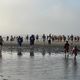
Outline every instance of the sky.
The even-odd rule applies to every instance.
[[[12,35],[17,34],[34,34],[32,33],[39,34],[43,34],[43,33],[47,34],[51,33],[52,34],[64,34],[68,35],[69,34],[80,35],[80,0],[0,0],[0,33],[1,35],[6,34]]]

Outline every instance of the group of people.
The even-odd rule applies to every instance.
[[[65,57],[68,55],[69,56],[70,45],[67,40],[64,46],[64,49]],[[71,50],[72,55],[74,55],[74,59],[76,59],[76,58],[78,51],[80,51],[77,47],[78,46],[74,46]]]
[[[21,47],[23,42],[23,37],[19,36],[18,38],[17,36],[17,41],[19,46]],[[31,35],[30,38],[30,45],[34,45],[35,38],[34,35]]]
[[[40,40],[38,39],[42,39],[45,44],[45,40],[46,42],[47,40],[48,44],[52,44],[51,43],[56,41],[61,42],[63,41],[64,43],[67,39],[69,41],[73,41],[71,42],[75,41],[79,42],[80,38],[79,36],[67,35],[69,36],[62,35],[58,35],[58,36],[50,34],[48,35],[43,34],[42,36],[37,35],[39,34],[35,35],[33,34],[29,36],[28,34],[26,37],[27,42],[29,40],[30,41],[30,45],[34,44],[35,40],[38,41]]]
[[[21,36],[16,36],[10,35],[12,36],[6,36],[6,41],[8,42],[9,41],[17,41],[18,43],[18,38],[20,38],[24,39],[28,41],[30,41],[30,45],[31,44],[34,43],[34,41],[38,41],[43,40],[44,44],[46,40],[47,41],[49,45],[50,43],[51,45],[51,43],[56,41],[61,42],[65,42],[66,40],[74,42],[72,41],[76,41],[79,42],[80,41],[80,37],[79,36],[69,35],[68,36],[62,35],[56,35],[50,34],[48,35],[44,34],[40,36],[41,35],[35,34],[37,35],[31,34],[33,35],[26,35],[25,37]],[[0,38],[2,38],[3,40],[3,37],[1,35]],[[32,40],[32,37],[34,37],[33,41]],[[31,42],[31,41],[33,42],[32,43]],[[4,40],[4,41],[5,41],[5,40]]]
[[[69,53],[70,49],[70,45],[67,40],[64,46],[64,50],[65,56]],[[73,54],[75,59],[79,50],[77,47],[78,46],[74,46],[71,50],[72,54],[72,56]],[[31,35],[29,38],[27,35],[26,39],[30,38],[28,39],[30,39],[30,44],[31,46],[34,45],[35,39],[35,35]],[[23,42],[23,37],[19,36],[18,38],[17,36],[17,41],[19,46],[21,47]],[[51,40],[52,38],[51,33],[48,37],[47,35],[48,43],[51,44]],[[4,40],[3,39],[1,35],[0,38],[0,45],[2,48]],[[46,38],[45,34],[43,34],[42,39],[43,37],[43,42],[45,42]],[[11,40],[12,42],[15,38],[16,37],[11,36]],[[36,37],[37,41],[39,38],[39,36],[37,34]],[[8,41],[9,39],[8,35],[6,40]],[[71,36],[71,40],[73,41],[73,36]],[[66,40],[65,36],[64,35],[64,40]]]

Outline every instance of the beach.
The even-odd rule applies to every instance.
[[[54,47],[55,46],[65,46],[63,45],[67,42],[65,41],[66,42],[63,41],[51,41],[51,44],[48,43],[48,39],[47,41],[46,39],[44,43],[42,39],[38,40],[35,40],[34,42],[34,46],[48,46],[46,47],[50,46]],[[18,44],[17,40],[12,41],[8,41],[4,40],[3,45],[4,46],[18,46]],[[30,46],[30,40],[23,39],[25,40],[22,42],[22,46],[25,47],[26,46]],[[71,45],[75,46],[74,45],[80,46],[80,41],[68,41],[70,45]]]
[[[0,80],[79,80],[80,78],[80,54],[78,54],[77,58],[75,61],[72,55],[69,55],[69,57],[65,58],[64,52],[56,52],[58,53],[53,52],[49,53],[51,52],[46,52],[44,49],[41,53],[41,51],[36,51],[31,49],[30,51],[26,51],[22,50],[21,53],[21,55],[18,55],[18,51],[9,49],[4,51],[2,51],[2,57],[0,57]],[[34,56],[30,56],[31,51],[32,52],[34,53]]]
[[[80,0],[0,0],[0,80],[80,80]]]
[[[64,50],[64,46],[65,42],[60,42],[56,41],[52,42],[54,43],[48,44],[47,40],[45,43],[42,41],[37,41],[31,46],[29,42],[30,41],[23,41],[22,46],[20,47],[17,42],[18,41],[5,41],[2,47],[1,52],[0,52],[2,56],[0,56],[0,80],[80,80],[80,52],[78,52],[78,55],[76,59],[74,59],[74,55],[71,55],[71,53],[69,53],[69,57],[65,57]],[[78,42],[69,42],[69,43],[71,47],[75,45],[80,46],[80,43]]]

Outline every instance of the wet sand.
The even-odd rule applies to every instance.
[[[49,47],[55,47],[55,46],[59,47],[63,47],[65,43],[64,41],[60,42],[58,41],[54,41],[50,43],[52,44],[48,44],[48,41],[43,42],[42,40],[38,40],[40,41],[35,41],[34,46],[37,47],[44,47],[42,46]],[[9,41],[4,41],[3,46],[14,46],[14,47],[18,46],[18,45],[17,41],[11,41],[13,42]],[[30,41],[24,40],[22,44],[23,47],[30,46]],[[74,45],[72,46],[76,45],[80,47],[80,42],[73,42],[69,41],[69,43],[71,46]]]
[[[29,45],[29,41],[28,43],[24,42],[22,47],[18,47],[17,43],[15,42],[5,42],[1,52],[2,53],[2,57],[0,57],[0,80],[80,80],[80,52],[79,52],[76,60],[75,61],[73,57],[70,53],[69,57],[65,58],[64,51],[63,53],[63,48],[64,42],[61,43],[57,42],[52,43],[54,44],[49,45],[46,43],[47,44],[39,43],[35,43],[35,45],[33,47]],[[74,43],[79,45],[80,43]],[[29,55],[32,54],[32,56]]]
[[[20,55],[22,56],[18,55],[18,51],[13,50],[15,51],[8,50],[4,51],[3,49],[2,53],[2,57],[0,59],[0,80],[80,80],[80,55],[78,55],[76,60],[75,61],[72,55],[68,56],[70,57],[65,58],[63,51],[62,53],[52,53],[50,54],[44,51],[42,52],[35,52],[33,49],[34,56],[31,57],[30,54],[31,50],[30,52],[28,51],[29,52],[22,51],[22,55]]]

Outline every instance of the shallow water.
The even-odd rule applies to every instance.
[[[70,56],[66,58],[65,57],[63,52],[57,53],[52,53],[54,52],[49,53],[44,51],[42,53],[40,52],[34,52],[34,50],[32,50],[29,52],[30,51],[26,52],[24,51],[20,54],[22,55],[17,55],[21,52],[20,51],[16,51],[15,49],[14,51],[8,50],[4,50],[6,51],[2,51],[2,57],[0,59],[0,80],[80,80],[80,55],[78,55],[76,60],[75,61],[72,55],[68,55]],[[30,52],[32,54],[34,54],[34,56],[30,56]]]

